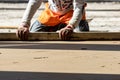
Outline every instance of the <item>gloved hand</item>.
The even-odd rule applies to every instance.
[[[29,29],[29,25],[26,23],[22,23],[18,28],[17,33],[16,31],[16,36],[21,40],[28,40]]]
[[[59,38],[62,40],[69,40],[72,33],[73,33],[73,29],[74,29],[72,25],[67,25],[66,27],[62,28],[59,32]]]

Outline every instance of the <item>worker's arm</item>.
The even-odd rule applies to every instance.
[[[83,13],[83,7],[85,3],[85,1],[83,0],[74,0],[73,4],[74,10],[73,15],[70,21],[69,20],[69,25],[71,25],[75,28],[79,23],[82,17]]]
[[[26,22],[26,23],[30,24],[30,22],[37,9],[39,8],[42,2],[42,0],[29,0],[28,4],[22,19],[22,22]]]
[[[29,0],[29,2],[26,9],[22,19],[22,21],[19,27],[18,28],[17,32],[16,33],[17,37],[21,40],[27,40],[28,39],[29,29],[31,20],[37,9],[38,9],[42,2],[42,0]]]
[[[71,35],[74,29],[79,23],[82,17],[83,11],[83,9],[85,2],[84,0],[73,0],[73,6],[74,10],[73,15],[70,21],[69,22],[69,23],[65,28],[61,29],[59,33],[59,37],[63,40],[68,40],[70,35]]]

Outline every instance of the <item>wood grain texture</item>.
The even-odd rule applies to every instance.
[[[77,41],[86,40],[120,40],[120,32],[81,32],[77,33],[73,33],[70,37],[71,42],[73,40],[74,41],[79,40]],[[59,38],[59,34],[55,32],[39,32],[37,33],[30,33],[29,36],[29,40],[36,40],[34,41],[43,40],[47,41],[58,40],[62,40]],[[19,40],[16,36],[16,34],[14,33],[0,33],[0,40],[9,40],[7,41]]]

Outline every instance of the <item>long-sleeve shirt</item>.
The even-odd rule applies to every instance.
[[[84,0],[48,0],[48,2],[50,10],[51,10],[56,13],[62,15],[63,15],[69,11],[72,10],[74,10],[73,15],[70,21],[69,22],[70,25],[76,26],[81,19],[82,17],[82,11],[84,3],[85,3]],[[40,6],[43,0],[30,0],[26,9],[24,15],[22,19],[22,22],[25,22],[30,23],[31,20],[36,11]]]

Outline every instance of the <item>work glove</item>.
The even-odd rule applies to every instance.
[[[26,23],[22,23],[18,28],[16,34],[16,35],[19,39],[25,41],[23,40],[28,40],[29,30],[29,25]]]
[[[73,32],[73,28],[74,29],[72,25],[67,25],[66,27],[62,28],[59,32],[59,38],[62,40],[70,40],[70,37]]]

